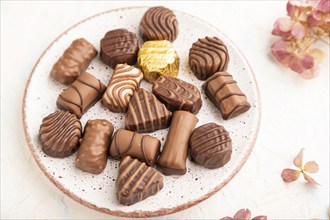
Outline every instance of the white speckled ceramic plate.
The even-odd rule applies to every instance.
[[[49,77],[52,66],[74,39],[83,37],[99,48],[100,40],[108,30],[119,28],[125,28],[138,34],[138,28],[140,20],[147,9],[146,7],[132,7],[108,11],[94,16],[79,23],[60,35],[47,49],[42,55],[35,66],[27,83],[24,99],[23,110],[23,121],[28,144],[38,165],[48,178],[62,191],[77,201],[91,208],[113,215],[129,217],[142,217],[164,215],[185,209],[206,199],[222,188],[225,184],[229,182],[241,168],[251,152],[257,136],[260,120],[260,102],[257,84],[252,70],[247,61],[238,49],[226,35],[211,25],[195,17],[175,10],[178,21],[180,32],[173,45],[180,57],[180,67],[179,78],[194,84],[200,89],[203,82],[198,80],[191,71],[188,64],[188,53],[193,42],[206,36],[216,36],[223,40],[228,47],[230,58],[228,70],[238,82],[239,86],[246,95],[252,106],[249,111],[233,119],[227,121],[223,120],[219,111],[206,97],[202,89],[203,105],[201,111],[196,115],[199,119],[198,126],[208,122],[215,122],[224,126],[229,131],[233,141],[233,148],[232,159],[222,168],[210,170],[194,164],[188,158],[187,163],[187,173],[182,176],[164,176],[164,188],[156,195],[129,207],[121,205],[117,202],[115,194],[115,185],[119,161],[109,159],[106,168],[102,174],[95,175],[84,172],[76,168],[74,164],[76,153],[64,159],[57,159],[47,156],[42,152],[38,137],[39,127],[44,117],[56,110],[56,100],[59,94],[65,87]],[[103,118],[111,121],[116,129],[124,127],[124,114],[113,113],[105,109],[99,102],[80,119],[83,125],[90,119]],[[97,55],[87,70],[107,85],[113,70],[102,63]],[[153,133],[164,144],[168,130],[164,129]],[[143,80],[141,86],[151,91],[151,85]]]

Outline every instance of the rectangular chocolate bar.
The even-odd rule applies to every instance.
[[[157,167],[163,174],[168,175],[182,175],[186,173],[186,163],[188,148],[188,143],[191,135],[199,119],[193,114],[189,112],[180,110],[173,113],[172,120],[167,137],[163,150],[157,163]]]
[[[154,165],[158,156],[160,152],[160,141],[156,138],[149,135],[144,135],[124,129],[120,129],[115,132],[110,148],[110,156],[115,159],[121,159],[128,155],[134,158],[136,158],[150,166]]]
[[[203,85],[206,94],[209,98],[216,106],[221,111],[222,117],[226,120],[237,116],[249,110],[250,106],[245,94],[241,91],[236,82],[230,74],[226,72],[217,72],[209,78],[206,81]]]
[[[56,104],[59,109],[68,111],[75,114],[80,120],[83,114],[99,100],[101,99],[102,95],[105,90],[105,85],[101,83],[98,79],[89,73],[85,72],[77,78],[77,80],[61,93],[58,98]]]
[[[97,119],[95,120],[89,120],[86,124],[83,137],[81,140],[80,146],[76,160],[76,167],[84,171],[95,174],[99,174],[105,169],[108,157],[108,151],[110,144],[111,137],[113,133],[114,129],[112,123],[106,120],[102,119]]]
[[[97,55],[97,51],[93,45],[83,38],[81,38],[73,41],[71,45],[67,48],[63,54],[59,59],[53,66],[51,72],[51,76],[57,81],[63,84],[68,85],[74,82],[79,75],[86,71],[87,68],[90,64],[93,58]]]

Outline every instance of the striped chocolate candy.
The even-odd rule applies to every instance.
[[[195,129],[192,134],[189,141],[190,153],[192,161],[207,168],[212,169],[224,166],[231,158],[232,148],[232,142],[228,132],[227,132],[223,126],[218,125],[214,123],[209,123],[201,126]]]
[[[118,177],[116,183],[117,188],[116,195],[119,202],[121,204],[129,206],[145,199],[155,194],[163,188],[163,177],[156,170],[142,162],[136,159],[132,159],[130,156],[126,156],[119,164],[119,170]]]
[[[138,68],[125,64],[117,64],[105,93],[104,94],[102,100],[102,104],[106,107],[113,112],[126,112],[127,110],[128,104],[136,89],[138,88],[143,76],[142,72]]]

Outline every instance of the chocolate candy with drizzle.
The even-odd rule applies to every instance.
[[[168,175],[182,175],[186,173],[186,162],[188,150],[188,144],[190,136],[196,125],[199,119],[193,114],[189,112],[180,110],[174,112],[171,124],[163,150],[157,162],[157,167],[163,174]]]
[[[126,112],[127,110],[128,104],[135,91],[139,86],[140,83],[143,78],[143,75],[140,69],[134,67],[126,64],[117,64],[117,65],[114,71],[111,79],[102,99],[102,104],[106,107],[113,112]]]
[[[103,39],[101,39],[100,46],[101,46],[100,55],[101,60],[106,64],[114,68],[117,64],[121,64],[126,63],[130,65],[134,65],[137,60],[137,54],[139,49],[138,40],[135,34],[125,29],[116,29],[106,33]]]
[[[205,88],[205,93],[221,112],[222,116],[225,120],[235,117],[249,110],[251,106],[250,105],[245,94],[241,91],[236,82],[230,74],[226,72],[219,72],[211,76],[203,85],[204,90]]]
[[[75,115],[68,112],[58,110],[44,118],[40,127],[39,134],[39,139],[44,153],[52,157],[63,158],[70,155],[75,152],[79,145],[78,142],[81,136],[82,130],[82,126],[80,122]]]
[[[110,144],[111,139],[114,129],[112,123],[106,120],[102,119],[97,119],[95,120],[88,120],[85,127],[84,132],[83,138],[80,140],[81,144],[76,158],[76,167],[82,170],[90,173],[97,174],[101,173],[105,168],[107,163],[108,155],[108,151]]]
[[[194,114],[198,113],[202,105],[201,94],[197,87],[189,83],[174,77],[160,76],[154,83],[153,88],[153,92],[160,101],[165,104],[165,105],[170,111],[183,110],[188,111]]]
[[[201,126],[195,129],[192,134],[189,141],[190,153],[192,161],[207,168],[211,169],[218,168],[223,166],[230,160],[232,152],[232,142],[228,132],[227,132],[223,126],[213,123],[209,123]]]
[[[115,132],[110,148],[110,156],[115,159],[121,159],[128,155],[134,158],[136,158],[150,166],[154,165],[157,159],[160,152],[160,141],[156,138],[149,135],[143,135],[136,132],[129,131],[124,129],[120,129]]]
[[[74,40],[71,45],[67,48],[63,54],[55,64],[54,64],[50,74],[55,80],[63,84],[68,85],[74,82],[79,75],[86,71],[87,68],[90,64],[93,59],[97,54],[97,51],[93,45],[83,38],[79,38],[81,39]]]
[[[61,93],[58,98],[56,103],[58,108],[62,110],[66,110],[70,112],[75,114],[80,119],[82,115],[100,99],[106,87],[95,77],[89,73],[85,72],[77,78],[77,80]]]
[[[145,132],[151,132],[168,127],[170,123],[171,117],[170,112],[166,109],[165,105],[160,102],[153,94],[147,91],[140,87],[134,94],[129,104],[127,114],[125,120],[125,128],[132,131]]]
[[[142,37],[144,41],[153,40],[168,40],[172,42],[176,39],[179,31],[178,27],[178,23],[175,15],[172,10],[169,9],[162,6],[154,7],[148,9],[145,13],[141,20],[139,30]]]
[[[216,37],[207,37],[200,39],[194,43],[190,49],[189,54],[189,64],[191,69],[195,74],[197,78],[201,80],[205,80],[216,72],[225,71],[227,67],[229,60],[229,56],[227,48],[223,42],[223,41]]]
[[[149,197],[156,194],[158,192],[163,188],[163,178],[160,173],[151,167],[140,161],[136,159],[132,159],[130,156],[126,156],[119,164],[119,168],[118,177],[116,183],[117,190],[116,191],[116,196],[120,204],[128,206],[132,205]]]

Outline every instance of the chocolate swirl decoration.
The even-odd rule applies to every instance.
[[[132,131],[145,132],[151,132],[168,127],[170,123],[171,116],[169,111],[166,109],[165,105],[158,101],[156,97],[151,93],[141,88],[139,88],[134,94],[128,106],[128,111],[125,120],[125,128]]]
[[[104,94],[102,100],[102,104],[106,107],[113,112],[126,112],[127,110],[128,104],[135,91],[139,86],[140,83],[143,78],[143,75],[140,69],[134,67],[126,64],[117,64],[105,93]]]
[[[172,42],[177,38],[178,32],[178,23],[175,15],[172,10],[161,6],[153,7],[147,10],[142,18],[139,29],[141,35],[144,41],[153,40],[168,40]]]
[[[213,123],[209,123],[201,126],[195,129],[192,134],[190,138],[189,144],[190,148],[190,153],[192,161],[207,168],[211,169],[218,168],[223,166],[230,160],[232,152],[232,141],[228,133],[223,126]]]
[[[102,61],[113,68],[120,63],[126,63],[130,65],[134,65],[136,63],[138,50],[139,50],[138,40],[135,34],[125,29],[116,29],[106,33],[103,39],[101,39],[100,46],[101,44],[100,56]]]
[[[106,87],[95,77],[89,73],[85,72],[77,78],[77,80],[61,93],[58,98],[56,104],[59,109],[68,111],[75,114],[80,119],[85,112],[91,107],[101,98],[104,91]]]
[[[75,152],[78,147],[79,143],[78,143],[82,133],[82,126],[80,122],[75,115],[68,112],[58,110],[44,118],[40,127],[39,134],[39,139],[44,153],[52,157],[64,158],[70,155]]]
[[[126,156],[119,164],[119,171],[117,179],[116,184],[117,189],[116,194],[119,203],[127,206],[132,205],[149,197],[156,194],[158,192],[163,188],[163,178],[160,173],[151,167],[140,161],[136,159],[132,159],[130,156]]]
[[[74,82],[78,76],[84,72],[87,68],[93,59],[98,53],[94,46],[85,39],[81,38],[73,41],[71,45],[67,48],[63,54],[59,59],[54,65],[51,71],[50,75],[57,81],[63,84],[68,85]]]
[[[236,82],[230,74],[226,72],[218,72],[211,76],[203,85],[204,90],[205,88],[205,93],[209,98],[217,107],[221,111],[222,117],[226,120],[237,116],[249,110],[251,106],[250,105],[245,94],[241,91]]]
[[[197,87],[189,83],[174,77],[160,76],[154,83],[153,88],[153,92],[160,101],[165,104],[165,105],[170,111],[183,110],[196,114],[198,113],[202,105],[201,95]]]
[[[216,72],[226,71],[229,60],[229,56],[227,48],[223,42],[223,41],[216,37],[206,37],[202,39],[199,39],[194,43],[190,49],[189,54],[189,64],[191,69],[195,74],[197,78],[201,80],[205,80]]]
[[[134,158],[136,158],[150,166],[154,165],[158,156],[160,152],[160,141],[156,138],[149,135],[143,135],[136,132],[129,131],[124,129],[118,129],[114,135],[114,137],[110,147],[110,156],[115,159],[121,159],[128,155]]]

